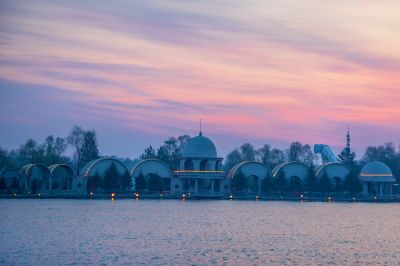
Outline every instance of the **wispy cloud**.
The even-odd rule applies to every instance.
[[[210,133],[245,138],[251,140],[282,143],[297,139],[311,143],[322,141],[338,144],[343,140],[338,135],[348,122],[358,126],[352,129],[360,136],[365,127],[375,126],[383,129],[362,140],[371,142],[391,140],[399,142],[400,128],[394,121],[400,117],[400,78],[398,74],[400,69],[399,32],[400,18],[394,11],[400,8],[396,1],[387,1],[383,4],[372,1],[363,2],[267,1],[197,1],[146,1],[142,2],[120,1],[92,3],[79,1],[15,1],[7,0],[0,3],[0,77],[15,84],[22,84],[36,91],[45,86],[54,93],[40,94],[40,102],[52,101],[56,94],[61,96],[56,100],[65,102],[65,109],[57,114],[81,121],[94,121],[106,124],[161,136],[190,132],[201,116],[205,120]],[[26,114],[24,119],[11,119],[11,130],[16,130],[23,121],[35,121],[29,105],[18,103]],[[1,108],[11,117],[20,117],[13,108]],[[11,93],[2,84],[0,96]],[[44,110],[43,117],[47,111],[49,118],[54,114],[53,110]],[[141,142],[135,153],[143,148]]]

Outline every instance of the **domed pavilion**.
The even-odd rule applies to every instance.
[[[396,180],[392,173],[391,169],[385,164],[381,162],[377,161],[373,161],[366,164],[361,170],[359,177],[362,183],[363,189],[363,194],[369,194],[382,196],[387,195],[392,195],[392,187]]]
[[[174,178],[171,185],[171,192],[176,192],[189,193],[195,195],[214,195],[227,194],[229,187],[226,177],[222,168],[222,162],[223,158],[217,156],[217,151],[213,142],[208,138],[203,135],[201,131],[200,131],[199,135],[189,140],[183,148],[181,157],[178,162],[178,169],[174,173]]]

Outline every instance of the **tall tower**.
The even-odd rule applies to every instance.
[[[346,146],[341,152],[338,156],[339,161],[344,164],[352,168],[354,167],[356,163],[355,160],[356,155],[355,153],[351,151],[350,144],[351,137],[350,136],[350,132],[349,123],[348,125],[346,139],[347,139]]]

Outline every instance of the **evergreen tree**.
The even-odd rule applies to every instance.
[[[334,189],[334,191],[337,192],[343,192],[344,190],[344,186],[343,181],[339,178],[335,178],[334,181],[334,185],[333,183]]]
[[[19,185],[18,178],[17,177],[13,177],[12,181],[11,182],[10,189],[13,191],[19,191],[20,187],[19,189]]]
[[[52,181],[52,190],[57,190],[59,187],[59,185],[57,181]]]
[[[167,148],[163,146],[162,146],[157,149],[157,159],[158,159],[164,162],[168,165],[170,164],[170,160]]]
[[[126,174],[122,175],[121,180],[121,185],[124,190],[130,190],[132,186],[132,179],[130,174],[128,173],[130,172],[126,172],[124,173]]]
[[[136,177],[135,178],[135,187],[136,191],[142,191],[147,189],[147,183],[145,178],[142,172],[143,171],[140,171],[138,176]]]
[[[273,186],[273,180],[270,174],[268,173],[264,179],[262,180],[261,185],[261,190],[266,193],[270,192],[271,190],[272,192]]]
[[[149,173],[147,177],[148,181],[148,190],[154,192],[162,192],[163,187],[162,186],[163,184],[162,179],[158,174],[154,173]]]
[[[302,192],[303,190],[303,183],[301,179],[297,176],[292,176],[289,182],[289,191],[294,192]]]
[[[247,184],[245,175],[243,174],[241,170],[239,170],[234,176],[231,182],[231,186],[234,191],[236,191],[240,192],[246,189]]]
[[[316,192],[318,189],[318,179],[315,172],[315,168],[312,164],[311,167],[309,169],[308,174],[305,180],[305,187],[307,191],[312,192]]]
[[[7,185],[5,181],[5,178],[0,178],[0,190],[7,190]]]
[[[103,181],[100,175],[99,175],[97,171],[93,176],[89,176],[88,178],[87,185],[88,191],[92,192],[97,191],[101,188],[103,187]]]
[[[344,181],[344,186],[347,191],[352,195],[354,196],[355,195],[358,193],[362,192],[362,185],[360,180],[359,180],[357,171],[353,169],[346,177]]]
[[[120,178],[121,180],[120,174],[117,168],[115,163],[113,162],[109,168],[105,171],[104,178],[104,189],[108,192],[110,192],[118,190],[120,186]]]
[[[31,182],[31,189],[33,194],[34,192],[34,194],[38,192],[38,190],[40,187],[39,181],[37,179],[33,179]]]
[[[356,155],[355,153],[351,151],[350,142],[350,132],[348,127],[347,136],[347,141],[346,146],[341,152],[338,156],[339,161],[352,169],[356,167],[356,163],[355,159]]]
[[[97,142],[96,133],[93,129],[88,131],[84,131],[82,148],[80,166],[82,167],[86,164],[93,160],[99,158],[99,154]]]
[[[148,146],[145,150],[143,154],[141,156],[140,154],[140,159],[144,160],[147,159],[151,159],[156,158],[156,153],[155,149],[151,146]]]
[[[322,193],[327,193],[332,191],[332,185],[331,180],[325,170],[319,181],[319,191],[324,192]]]
[[[275,176],[273,180],[274,184],[274,188],[281,193],[287,191],[287,181],[283,172],[284,171],[278,171],[278,172]]]

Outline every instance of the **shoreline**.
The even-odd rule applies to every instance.
[[[58,195],[40,194],[34,195],[16,194],[9,194],[5,195],[0,195],[0,199],[69,199],[73,200],[76,199],[83,200],[81,199],[92,200],[108,200],[129,199],[140,200],[138,199],[151,200],[192,200],[196,201],[201,200],[228,200],[251,201],[274,201],[307,202],[328,202],[359,203],[396,203],[400,202],[400,197],[386,198],[363,197],[359,198],[348,198],[340,197],[336,198],[332,196],[320,197],[299,197],[287,196],[287,197],[259,195],[259,196],[254,195],[250,196],[223,196],[201,195],[190,195],[185,196],[179,195],[161,195],[141,194],[139,197],[131,194],[124,194],[116,195],[113,197],[109,194],[85,195]]]

